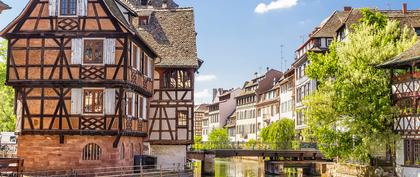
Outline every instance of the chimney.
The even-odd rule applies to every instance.
[[[405,14],[407,14],[407,3],[403,3],[402,9],[402,13]]]
[[[350,6],[345,6],[344,8],[344,12],[350,12],[352,9],[352,7]]]
[[[213,91],[213,99],[214,101],[217,95],[218,89],[214,88]]]
[[[268,67],[266,67],[267,72],[271,69]]]
[[[254,75],[256,79],[258,76],[258,72],[255,72]]]
[[[164,9],[168,8],[168,0],[163,0],[162,3],[162,8]]]

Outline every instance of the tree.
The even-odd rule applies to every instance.
[[[194,136],[194,140],[193,149],[196,150],[202,150],[204,146],[202,142],[202,136]]]
[[[274,149],[290,149],[295,136],[295,124],[293,120],[286,118],[284,118],[278,121],[277,121],[262,129],[260,136],[261,138],[263,143],[267,143],[271,145],[269,146]]]
[[[228,129],[224,129],[218,128],[217,129],[213,129],[209,135],[208,140],[208,147],[206,148],[215,149],[220,149],[227,148],[230,142],[227,130]]]
[[[0,104],[0,131],[14,131],[15,129],[16,116],[14,114],[14,92],[13,88],[9,86],[5,86],[4,84],[6,80],[6,65],[5,61],[7,57],[7,41],[3,40],[0,44]]]
[[[310,63],[305,72],[312,79],[317,79],[319,84],[317,91],[305,98],[304,103],[309,108],[305,113],[308,120],[309,128],[318,141],[318,145],[325,156],[330,158],[337,157],[343,160],[352,160],[368,164],[372,158],[373,151],[379,147],[384,148],[393,142],[395,136],[392,131],[393,123],[393,116],[397,113],[391,102],[389,82],[390,75],[389,71],[377,69],[375,66],[392,58],[414,44],[416,40],[415,34],[406,27],[401,28],[398,22],[389,19],[378,12],[362,9],[363,17],[358,24],[353,26],[346,42],[334,42],[330,45],[329,50],[326,54],[309,54]]]

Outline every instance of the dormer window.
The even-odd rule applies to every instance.
[[[65,16],[72,16],[77,15],[77,0],[61,0],[60,3],[60,15]]]
[[[140,16],[139,19],[139,26],[142,27],[147,26],[149,23],[149,16]]]

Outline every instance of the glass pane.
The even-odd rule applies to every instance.
[[[86,91],[84,95],[84,101],[85,105],[84,106],[84,112],[90,113],[88,112],[93,112],[92,105],[93,107],[93,101],[92,103],[93,97],[93,93],[88,91]]]
[[[97,93],[96,91],[95,98],[95,102],[94,106],[95,104],[94,112],[97,113],[102,113],[103,107],[103,92],[99,91]]]
[[[84,63],[91,64],[102,64],[103,62],[103,40],[85,40],[84,45]]]

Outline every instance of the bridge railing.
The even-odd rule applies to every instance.
[[[291,143],[274,143],[258,142],[254,143],[246,142],[240,142],[222,143],[218,143],[204,142],[200,144],[194,144],[191,149],[191,150],[195,151],[206,150],[271,150],[275,151],[282,150],[301,150],[310,149],[314,150],[318,149],[316,143],[300,142],[300,143],[296,145],[292,145]]]

